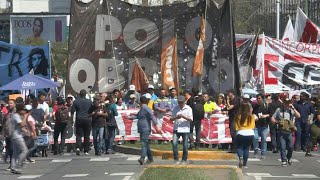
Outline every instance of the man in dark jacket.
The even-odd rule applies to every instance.
[[[89,111],[92,105],[92,104],[91,100],[87,99],[86,98],[86,94],[87,94],[85,90],[81,90],[80,92],[80,96],[74,101],[72,108],[72,119],[75,112],[76,112],[76,123],[75,121],[76,127],[76,148],[77,146],[76,153],[78,155],[80,155],[80,149],[82,142],[82,137],[84,137],[84,155],[88,155],[90,143],[90,136],[92,119],[91,118],[91,114],[89,114]]]

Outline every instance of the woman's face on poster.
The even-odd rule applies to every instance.
[[[36,36],[40,36],[42,31],[42,27],[40,21],[39,20],[35,20],[33,24],[33,34]]]

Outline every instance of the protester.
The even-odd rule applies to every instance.
[[[186,99],[186,104],[192,108],[193,104],[194,104],[193,93],[189,91],[185,91],[184,94],[184,95]]]
[[[258,94],[257,96],[256,94],[257,103],[253,108],[253,114],[256,115],[257,119],[255,123],[254,134],[253,144],[254,150],[254,156],[257,157],[258,153],[259,143],[259,139],[261,136],[261,159],[265,159],[266,158],[267,144],[267,138],[269,130],[268,125],[269,125],[271,121],[270,116],[271,110],[268,104],[263,101],[263,96],[262,94]]]
[[[127,108],[127,107],[123,101],[122,97],[118,97],[120,98],[117,98],[116,105],[117,105],[116,109],[117,107],[117,110],[126,110]]]
[[[137,122],[138,129],[138,133],[140,133],[141,150],[141,154],[139,159],[138,160],[139,164],[141,165],[146,164],[144,163],[149,164],[153,162],[153,157],[150,149],[149,142],[149,137],[151,133],[151,123],[155,124],[157,133],[161,133],[161,129],[157,125],[158,123],[151,110],[147,105],[148,101],[149,100],[145,97],[143,95],[140,99],[140,104],[141,108],[138,113],[137,115],[138,123]],[[145,158],[147,155],[148,159],[145,163]]]
[[[27,134],[23,134],[25,135],[23,136],[28,149],[29,149],[28,153],[26,157],[27,163],[35,163],[35,161],[31,159],[30,158],[30,157],[35,149],[37,148],[37,139],[36,126],[35,128],[36,123],[35,119],[32,116],[32,106],[30,105],[26,105],[25,107],[27,119],[23,123],[25,126]]]
[[[25,126],[24,126],[23,122],[25,122],[27,118],[27,112],[25,108],[24,104],[17,104],[16,107],[16,113],[13,114],[10,125],[11,127],[9,131],[9,135],[11,138],[12,147],[13,151],[13,155],[11,163],[11,173],[17,174],[21,174],[24,161],[27,155],[28,151],[28,149],[22,135],[22,132],[26,132]]]
[[[16,105],[14,100],[12,98],[8,103],[8,113],[4,116],[3,123],[3,135],[5,139],[6,147],[6,152],[4,156],[4,160],[6,163],[9,156],[9,158],[10,166],[6,169],[9,171],[11,171],[11,164],[13,153],[11,138],[12,124],[12,118],[16,111]]]
[[[204,108],[204,112],[209,115],[206,117],[208,118],[213,114],[217,112],[218,112],[218,107],[216,103],[210,100],[209,94],[207,93],[203,93]]]
[[[176,164],[185,164],[187,163],[188,153],[188,141],[190,129],[190,124],[193,120],[193,115],[192,110],[190,106],[186,105],[186,98],[183,96],[178,96],[178,103],[179,105],[175,107],[172,111],[172,114],[171,121],[174,121],[174,129],[172,141],[173,145],[173,152],[174,160]],[[181,136],[183,140],[183,151],[182,160],[183,161],[179,162],[178,155],[178,141]]]
[[[320,111],[317,111],[314,116],[315,117],[315,121],[314,122],[311,126],[310,131],[310,140],[307,147],[305,156],[312,156],[311,151],[314,146],[318,146],[317,145],[320,139]]]
[[[152,85],[148,85],[148,87],[147,92],[151,94],[152,98],[151,96],[151,100],[155,101],[158,97],[157,96],[156,94],[155,96],[154,90],[154,86]]]
[[[164,117],[167,113],[171,111],[170,101],[169,100],[166,96],[166,90],[161,88],[160,95],[154,102],[154,109],[155,115],[157,119],[159,124],[162,122]],[[162,140],[158,140],[158,142],[160,145],[163,141]]]
[[[145,96],[148,100],[148,107],[152,110],[154,110],[154,102],[155,101],[151,100],[151,96],[152,97],[150,93],[147,93],[142,96]]]
[[[177,98],[177,92],[176,88],[172,87],[169,87],[169,95],[168,97],[170,102],[171,108],[171,110],[176,106],[178,105]]]
[[[80,155],[80,149],[82,142],[82,137],[84,137],[84,155],[88,155],[90,143],[90,135],[92,119],[91,118],[91,114],[89,114],[89,111],[92,105],[92,104],[91,100],[87,99],[86,98],[86,94],[87,94],[85,90],[81,90],[78,98],[73,102],[72,111],[72,119],[75,112],[76,112],[76,140],[76,148],[77,146],[76,153],[78,155]]]
[[[235,117],[238,111],[240,104],[240,98],[236,97],[235,93],[236,92],[232,89],[228,91],[228,96],[226,102],[227,109],[228,111],[229,119],[229,123],[230,133],[232,138],[232,142],[231,151],[233,154],[235,151],[236,134],[235,125]]]
[[[271,139],[272,149],[273,153],[278,153],[279,151],[278,152],[279,147],[278,147],[280,143],[279,144],[279,139],[277,138],[278,134],[277,125],[278,124],[272,123],[269,124],[270,129],[270,133]],[[283,104],[280,99],[279,94],[274,94],[272,97],[272,101],[270,105],[271,111],[270,115],[273,115],[278,108],[282,108],[283,106]]]
[[[294,146],[293,141],[293,133],[296,129],[295,125],[294,124],[294,117],[299,118],[300,118],[300,114],[295,108],[289,99],[288,98],[283,101],[284,102],[284,106],[276,110],[272,117],[272,122],[278,124],[278,131],[279,145],[282,164],[283,167],[287,166],[287,162],[290,166],[292,164],[292,160],[293,146]]]
[[[127,93],[124,98],[125,103],[128,103],[130,98],[130,95],[133,94],[137,97],[135,98],[137,102],[140,100],[140,96],[138,92],[136,90],[135,85],[130,85],[129,87],[129,91]]]
[[[190,138],[189,136],[190,141],[190,145],[189,149],[193,149],[194,135],[195,134],[193,132],[195,127],[196,142],[194,144],[195,149],[199,149],[200,145],[200,139],[201,123],[205,113],[204,106],[203,98],[198,96],[194,98],[194,104],[192,109],[193,115],[193,121],[191,122],[190,133]]]
[[[67,129],[67,124],[68,126],[69,121],[71,121],[71,117],[69,115],[69,108],[65,105],[65,101],[63,98],[59,97],[57,99],[57,103],[58,107],[56,109],[54,113],[55,114],[54,118],[55,122],[54,133],[54,144],[53,148],[54,152],[54,155],[61,154],[64,152],[65,142],[66,133]],[[60,134],[60,146],[58,143],[58,138]]]
[[[38,98],[38,108],[43,109],[43,110],[45,114],[45,119],[48,119],[49,117],[49,106],[47,102],[45,101],[46,97],[47,96],[43,93],[39,93]]]
[[[115,117],[119,115],[118,114],[115,102],[115,97],[113,96],[108,96],[107,99],[109,102],[106,107],[107,112],[106,123],[106,133],[105,142],[106,154],[115,154],[114,150],[113,149],[113,145],[115,137],[116,130],[118,127],[117,128],[117,123]]]
[[[106,125],[106,118],[108,114],[107,111],[106,106],[102,105],[101,102],[101,97],[99,96],[95,96],[94,98],[93,105],[90,110],[90,112],[92,115],[92,130],[93,142],[96,156],[101,156],[102,150],[103,152],[104,142],[104,128]],[[99,142],[98,140],[99,138]]]
[[[237,154],[239,158],[239,168],[243,167],[247,168],[247,163],[249,156],[249,151],[254,135],[255,122],[255,118],[253,114],[251,113],[251,109],[248,103],[242,103],[239,111],[236,115],[235,120],[235,128],[237,136],[236,135]]]
[[[218,112],[220,112],[224,111],[225,107],[226,107],[224,98],[225,98],[224,94],[220,93],[216,98],[216,103],[218,107]]]
[[[313,116],[315,112],[313,105],[307,100],[309,100],[309,96],[306,92],[301,92],[300,96],[300,100],[295,103],[294,105],[300,114],[300,118],[297,118],[295,122],[295,126],[297,127],[296,136],[296,141],[294,149],[297,151],[303,150],[306,151],[307,146],[309,142],[309,133],[311,121],[313,121]]]
[[[126,105],[128,109],[135,109],[139,108],[139,106],[137,102],[135,100],[135,95],[133,94],[130,95],[130,100],[129,101]]]

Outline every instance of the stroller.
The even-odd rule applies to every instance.
[[[50,126],[49,126],[45,123],[44,123],[41,128],[40,133],[37,138],[37,142],[38,150],[42,151],[41,152],[41,156],[44,157],[48,157],[47,150],[49,150],[50,143],[49,142],[49,137],[50,133],[54,132],[53,131]]]

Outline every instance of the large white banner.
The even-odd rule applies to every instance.
[[[286,90],[311,89],[311,88],[320,84],[320,44],[316,44],[297,42],[288,41],[282,40],[277,40],[273,38],[261,36],[260,40],[260,44],[258,48],[257,66],[261,72],[263,72],[264,85],[264,89],[266,93],[277,93]]]
[[[37,46],[44,45],[48,43],[48,41],[53,42],[61,42],[65,41],[66,37],[67,30],[66,23],[66,16],[59,15],[41,16],[12,15],[10,16],[11,38],[11,43],[19,45],[28,45]]]

